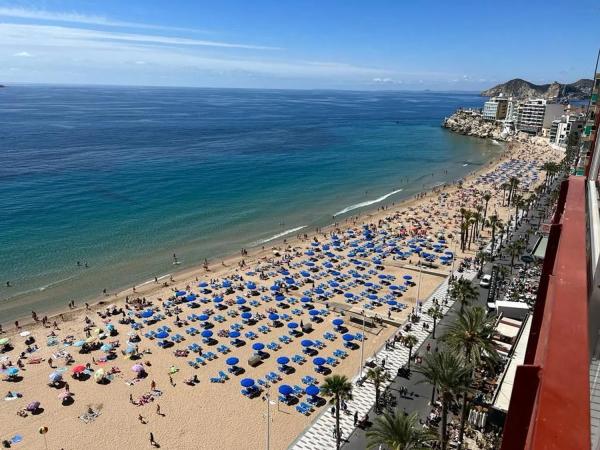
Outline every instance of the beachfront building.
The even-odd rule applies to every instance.
[[[518,105],[517,120],[517,130],[526,132],[532,134],[540,134],[544,128],[549,130],[553,121],[564,113],[564,105],[548,103],[546,99],[530,99]]]
[[[597,200],[600,195],[598,183],[600,172],[600,140],[597,132],[600,119],[600,106],[598,102],[598,89],[589,109],[583,143],[580,155],[573,164],[572,175],[561,183],[558,201],[547,227],[548,237],[541,279],[534,308],[526,349],[518,353],[522,359],[514,371],[513,382],[503,434],[502,450],[527,449],[600,449],[600,321],[600,208]],[[499,395],[498,410],[504,410],[507,405]],[[596,76],[596,89],[600,87],[600,72]]]
[[[517,120],[517,130],[533,134],[536,134],[540,132],[543,126],[546,104],[547,103],[545,99],[530,99],[518,105]]]
[[[492,121],[505,119],[507,115],[508,103],[508,98],[503,97],[501,93],[498,97],[493,97],[489,100],[484,103],[483,114],[483,119]]]
[[[582,134],[586,119],[584,114],[567,114],[563,115],[558,119],[553,120],[549,132],[549,140],[551,144],[563,147],[567,146],[568,139],[571,133],[575,134],[579,136]]]

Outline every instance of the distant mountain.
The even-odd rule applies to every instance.
[[[505,97],[525,98],[529,98],[533,97],[551,99],[585,99],[590,96],[593,85],[593,80],[589,79],[581,79],[573,83],[567,84],[563,84],[556,82],[549,84],[537,85],[522,79],[517,78],[491,88],[481,92],[481,96],[490,97],[496,96],[502,93]]]

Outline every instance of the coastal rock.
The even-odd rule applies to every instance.
[[[473,110],[459,110],[444,120],[442,126],[456,133],[464,135],[498,140],[503,141],[508,140],[509,135],[504,131],[501,125],[491,121],[484,120],[480,112]]]

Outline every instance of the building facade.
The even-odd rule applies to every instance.
[[[569,137],[571,134],[582,135],[586,119],[584,114],[567,114],[558,119],[553,120],[549,132],[549,139],[550,143],[562,147],[566,147],[568,142]]]
[[[508,105],[508,99],[501,95],[497,97],[493,97],[484,104],[483,113],[483,118],[486,120],[492,120],[492,121],[505,119],[507,115]]]

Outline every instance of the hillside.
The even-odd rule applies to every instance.
[[[593,84],[593,80],[587,79],[581,79],[573,83],[567,84],[563,84],[556,82],[549,84],[537,85],[522,79],[514,79],[505,83],[500,84],[482,92],[481,95],[488,97],[496,96],[501,93],[505,96],[510,97],[523,98],[534,97],[543,98],[586,99],[590,95]]]

